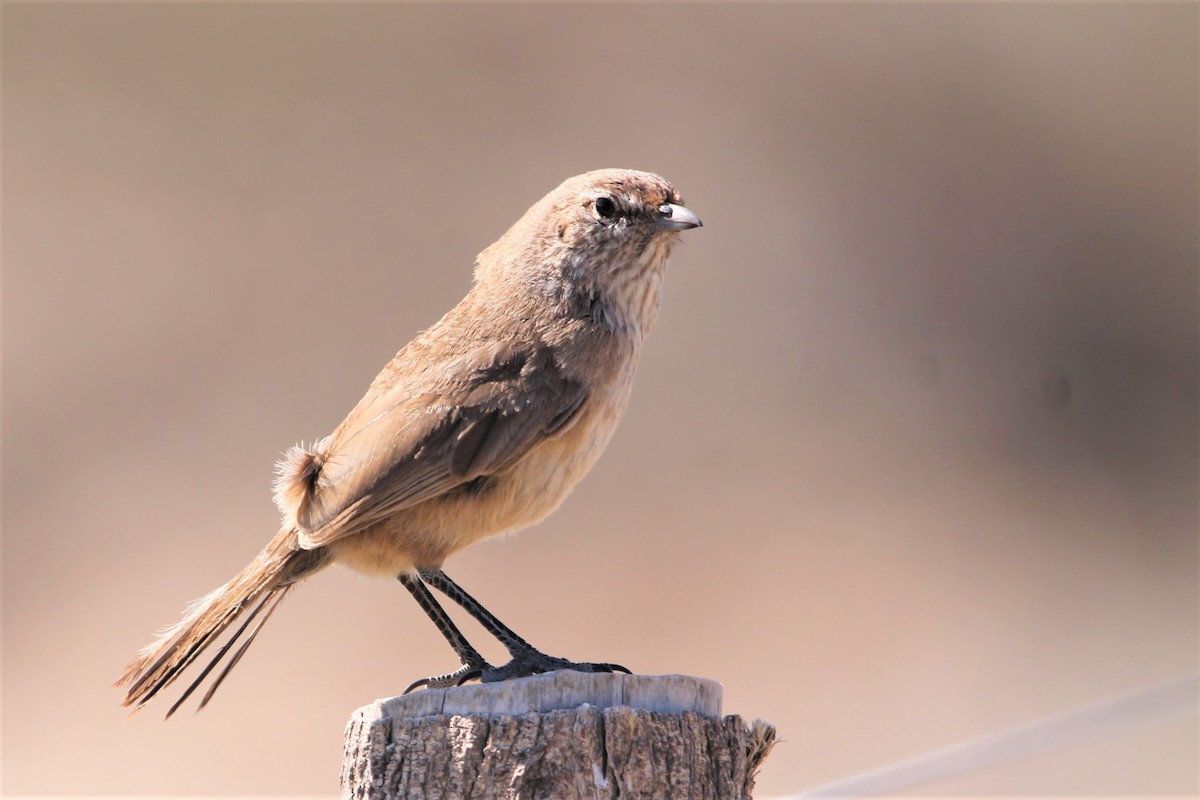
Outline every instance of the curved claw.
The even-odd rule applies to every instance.
[[[412,682],[401,694],[408,694],[419,688],[427,686],[430,680],[429,678],[425,678]]]
[[[491,668],[486,662],[482,666],[464,665],[454,672],[443,675],[423,678],[413,682],[404,690],[403,694],[407,694],[419,688],[433,689],[460,686],[468,681],[481,678],[485,670]]]

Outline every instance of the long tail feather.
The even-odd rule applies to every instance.
[[[191,695],[263,610],[267,611],[251,630],[249,637],[218,677],[216,685],[223,681],[287,591],[295,582],[325,566],[329,559],[322,551],[300,550],[295,533],[285,530],[276,535],[256,559],[232,580],[189,606],[180,622],[164,631],[129,664],[115,686],[128,688],[122,705],[133,706],[133,714],[162,689],[169,685],[244,612],[249,612],[247,618],[168,712],[168,717]],[[211,689],[200,706],[205,705],[212,695]]]
[[[245,619],[229,639],[217,652],[200,673],[184,691],[172,706],[167,711],[165,718],[170,718],[175,712],[192,694],[224,657],[262,610],[274,593],[274,589],[257,602]]]
[[[291,587],[290,586],[274,591],[264,602],[266,610],[262,617],[250,631],[245,641],[214,680],[199,703],[198,710],[204,708],[228,675],[239,662],[266,622],[274,612]]]

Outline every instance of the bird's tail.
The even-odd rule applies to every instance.
[[[240,616],[245,618],[204,669],[167,713],[169,718],[245,634],[245,639],[219,673],[201,700],[199,708],[206,705],[219,685],[238,662],[270,615],[295,583],[327,565],[329,559],[323,551],[301,549],[294,531],[281,530],[250,564],[230,581],[189,606],[180,622],[165,630],[129,664],[115,686],[128,687],[123,703],[135,712],[162,689],[170,684]]]

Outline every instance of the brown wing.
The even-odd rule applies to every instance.
[[[581,408],[588,394],[582,383],[565,375],[545,345],[508,342],[488,345],[442,366],[450,374],[425,391],[411,397],[412,386],[400,384],[365,399],[324,446],[319,472],[312,477],[311,488],[296,517],[306,546],[317,547],[356,531],[402,509],[437,496],[479,476],[500,471],[519,460],[529,449],[567,424]]]

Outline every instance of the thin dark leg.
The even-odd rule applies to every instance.
[[[564,669],[587,672],[631,672],[621,665],[602,663],[573,662],[543,654],[506,626],[443,572],[439,570],[419,570],[421,580],[442,592],[453,601],[462,607],[505,646],[512,656],[512,662],[501,667],[483,666],[479,680],[489,682]]]
[[[420,687],[436,688],[459,685],[469,680],[481,677],[484,670],[491,667],[468,641],[420,579],[408,573],[402,573],[397,576],[402,585],[410,591],[416,601],[434,623],[452,647],[462,663],[461,667],[454,672],[445,675],[428,677],[416,681],[405,690],[406,694]]]
[[[462,588],[441,570],[420,570],[419,574],[422,581],[444,593],[447,597],[466,610],[491,634],[495,637],[515,656],[519,651],[532,650],[532,646],[500,621]]]

